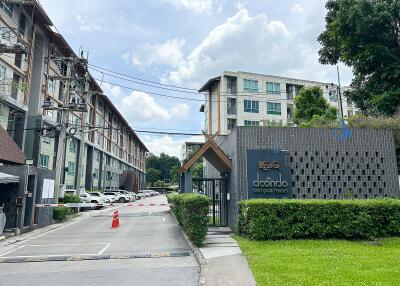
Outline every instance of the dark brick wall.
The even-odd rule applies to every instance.
[[[237,212],[237,202],[247,198],[247,172],[246,149],[269,149],[288,150],[290,154],[290,165],[292,176],[294,198],[307,199],[332,199],[355,198],[400,197],[399,183],[394,140],[391,131],[371,129],[352,129],[350,137],[346,140],[338,139],[337,130],[329,129],[281,128],[251,127],[239,127],[228,136],[218,138],[217,142],[233,161],[233,168],[230,178],[229,190],[231,194],[230,211],[230,226],[235,224]],[[217,176],[216,170],[206,164],[206,176],[213,177]]]

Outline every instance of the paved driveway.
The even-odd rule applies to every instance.
[[[182,235],[169,213],[169,206],[124,206],[119,209],[121,225],[119,229],[111,229],[112,209],[99,212],[93,212],[85,217],[67,225],[29,238],[8,246],[0,245],[0,258],[6,258],[18,260],[29,259],[44,260],[45,262],[13,263],[0,264],[0,286],[10,286],[39,285],[44,286],[53,285],[115,285],[119,286],[128,285],[136,285],[140,286],[161,285],[187,286],[196,285],[199,277],[199,268]],[[140,201],[144,203],[166,203],[165,196],[159,196]],[[45,261],[57,259],[64,260],[71,259],[76,261]],[[102,260],[87,260],[79,259],[89,257]]]

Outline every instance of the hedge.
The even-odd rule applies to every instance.
[[[53,219],[57,221],[62,221],[66,220],[67,216],[71,214],[72,212],[71,208],[69,208],[61,206],[62,207],[55,207],[53,210]]]
[[[239,202],[239,234],[248,238],[257,240],[311,238],[369,239],[373,239],[381,237],[396,236],[400,236],[400,200],[390,199],[350,200],[288,200],[266,199],[259,199]]]
[[[191,241],[197,246],[201,246],[207,234],[208,226],[208,219],[209,207],[211,202],[209,198],[206,196],[198,194],[179,194],[173,193],[167,195],[168,200],[172,205],[172,210],[183,229],[188,236]]]

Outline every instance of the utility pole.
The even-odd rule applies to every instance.
[[[338,84],[338,91],[339,101],[341,116],[342,121],[344,118],[343,106],[342,101],[341,86],[340,79],[339,66],[337,66],[337,70]]]
[[[67,127],[69,119],[69,113],[68,109],[61,110],[62,117],[61,115],[60,133],[59,131],[57,154],[56,167],[55,187],[54,194],[54,203],[58,204],[58,199],[59,195],[62,175],[65,170],[65,152]],[[72,73],[73,59],[68,59],[67,70],[66,84],[67,83],[64,99],[63,97],[63,107],[68,106],[70,99],[70,94]]]
[[[88,158],[85,155],[85,136],[86,132],[84,132],[84,128],[86,125],[87,116],[87,112],[82,112],[81,120],[80,141],[79,151],[78,158],[78,165],[76,178],[76,182],[77,194],[79,195],[80,193],[81,175],[84,158]],[[89,80],[89,75],[88,71],[86,71],[85,76],[85,90],[83,94],[83,99],[84,97],[86,103],[89,99],[89,88],[90,84]]]

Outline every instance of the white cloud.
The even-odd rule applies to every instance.
[[[184,55],[182,51],[182,48],[185,43],[185,41],[181,39],[173,39],[164,43],[160,43],[154,44],[147,43],[143,45],[132,54],[128,53],[123,54],[122,57],[126,62],[130,58],[133,65],[137,66],[142,68],[149,67],[156,65],[167,65],[175,68],[181,64],[184,58]]]
[[[303,6],[302,6],[299,4],[294,4],[291,9],[292,13],[296,14],[300,14],[300,13],[304,12],[304,10]]]
[[[104,20],[100,18],[92,21],[88,21],[90,20],[86,17],[81,16],[83,15],[78,14],[77,16],[76,14],[76,19],[79,25],[80,30],[86,32],[100,31],[104,30]]]
[[[222,10],[222,5],[223,1],[219,0],[163,0],[163,2],[173,5],[175,8],[180,9],[185,9],[190,10],[198,14],[206,13],[210,13],[214,10],[214,6],[218,12],[219,14]]]
[[[185,140],[183,139],[174,139],[171,137],[166,135],[166,136],[159,137],[155,136],[143,136],[142,139],[144,143],[151,153],[158,155],[162,153],[165,153],[171,156],[175,156],[179,158],[181,157],[181,146]]]
[[[188,104],[182,103],[184,104],[179,104],[173,107],[170,112],[171,116],[177,118],[184,119],[188,117],[189,113],[189,108]]]
[[[149,94],[145,92],[134,91],[129,95],[123,97],[119,106],[120,110],[124,116],[132,126],[139,124],[145,124],[153,122],[160,122],[170,120],[184,119],[188,118],[189,114],[190,107],[186,104],[178,104],[169,109],[166,108],[157,103],[155,99]]]
[[[235,6],[237,10],[241,10],[245,8],[246,8],[247,2],[247,0],[238,0],[237,2],[236,0]]]
[[[124,97],[120,105],[120,110],[128,121],[134,124],[138,122],[142,123],[146,123],[159,120],[166,120],[170,119],[170,115],[168,111],[161,106],[155,102],[154,98],[147,93],[143,92],[134,91],[129,95]]]
[[[102,83],[101,86],[102,89],[104,94],[108,96],[119,97],[122,93],[122,91],[120,87],[119,86],[115,86],[108,83]]]
[[[246,9],[242,9],[224,23],[212,29],[199,45],[192,50],[177,67],[172,69],[161,76],[161,82],[170,83],[198,88],[208,79],[226,70],[236,71],[240,70],[259,73],[270,74],[323,81],[333,79],[332,73],[334,69],[319,64],[317,51],[315,45],[288,31],[283,22],[279,21],[268,21],[267,16],[263,13],[251,17]]]

